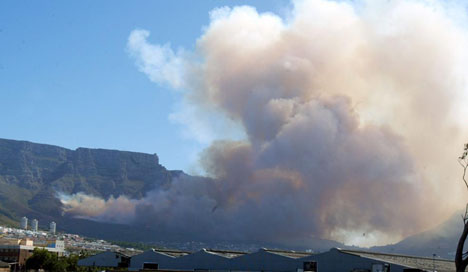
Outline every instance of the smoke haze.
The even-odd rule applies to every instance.
[[[138,68],[157,84],[165,84],[184,93],[184,104],[193,111],[175,113],[186,124],[202,124],[188,127],[196,139],[206,139],[205,135],[214,135],[209,146],[199,157],[206,177],[179,177],[169,188],[152,190],[143,199],[135,200],[120,196],[106,200],[80,194],[61,197],[65,212],[75,216],[108,222],[145,221],[162,231],[186,234],[190,237],[226,237],[277,242],[322,237],[362,245],[385,244],[433,226],[446,218],[464,202],[464,192],[456,159],[467,136],[467,128],[463,118],[467,113],[466,71],[468,71],[466,19],[460,11],[465,8],[455,2],[419,1],[381,1],[339,2],[312,0],[293,2],[292,9],[283,18],[271,13],[260,13],[248,6],[215,9],[210,14],[210,23],[196,42],[196,48],[193,52],[148,42],[150,31],[133,30],[128,39],[128,51],[135,60]],[[208,131],[212,122],[225,124],[244,137],[234,139],[218,131]],[[92,204],[93,209],[83,208]]]

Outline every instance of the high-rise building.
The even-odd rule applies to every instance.
[[[50,224],[49,232],[52,234],[55,234],[56,232],[56,223],[52,221]]]
[[[33,231],[37,232],[38,230],[38,221],[37,219],[33,219],[31,223],[31,227],[32,231]]]
[[[21,218],[20,227],[23,229],[27,229],[28,223],[28,219],[27,217],[23,217]]]

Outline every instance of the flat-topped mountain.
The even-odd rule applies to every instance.
[[[51,145],[39,144],[23,141],[0,139],[0,223],[15,224],[21,216],[28,215],[40,219],[61,221],[62,204],[56,196],[58,192],[69,194],[81,192],[106,199],[112,196],[124,195],[130,198],[137,199],[142,198],[147,191],[169,185],[174,177],[180,175],[183,171],[170,171],[160,165],[158,156],[153,154],[101,149],[80,148],[73,150]]]
[[[158,188],[163,189],[170,186],[175,178],[182,175],[187,178],[194,179],[198,178],[189,176],[180,171],[171,171],[159,164],[158,155],[123,151],[99,149],[80,148],[73,150],[51,145],[39,144],[23,141],[0,139],[0,223],[18,226],[19,219],[23,216],[39,219],[40,227],[47,228],[47,224],[52,220],[56,222],[58,230],[102,239],[128,241],[144,241],[148,242],[165,240],[178,242],[191,241],[193,234],[174,232],[164,233],[156,229],[150,224],[121,224],[98,222],[80,218],[74,218],[63,213],[63,204],[58,198],[58,193],[70,194],[81,193],[107,199],[111,196],[117,197],[123,195],[130,199],[141,199],[148,192]],[[310,246],[323,250],[327,250],[331,247],[342,246],[340,242],[318,239],[310,240]],[[216,246],[220,241],[205,241],[210,245]],[[300,248],[308,248],[309,243],[302,243]],[[256,241],[242,241],[242,243],[256,244]],[[262,242],[258,245],[274,245]]]

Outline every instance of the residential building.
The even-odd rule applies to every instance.
[[[11,263],[15,263],[19,268],[23,267],[27,259],[32,255],[35,248],[40,248],[45,249],[58,255],[59,256],[63,256],[64,252],[64,246],[54,247],[49,247],[42,245],[35,245],[33,240],[27,239],[0,239],[0,260],[4,262]]]
[[[38,221],[37,219],[33,219],[31,223],[31,230],[37,232],[38,230]]]
[[[22,229],[27,229],[28,223],[28,218],[26,217],[22,217],[20,223],[21,230]]]
[[[56,223],[52,221],[50,224],[49,232],[52,234],[55,234],[56,232]]]

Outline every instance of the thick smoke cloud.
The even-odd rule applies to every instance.
[[[147,30],[135,30],[130,34],[128,48],[140,69],[153,81],[184,91],[186,104],[200,112],[213,112],[228,122],[236,123],[245,137],[241,140],[217,139],[202,153],[200,162],[208,178],[179,178],[167,189],[156,189],[140,200],[126,200],[130,205],[123,208],[121,197],[103,202],[98,211],[81,210],[76,202],[67,201],[65,210],[71,214],[99,220],[118,220],[117,212],[139,220],[150,218],[157,229],[202,238],[230,237],[234,239],[253,239],[263,241],[295,241],[312,237],[324,237],[364,245],[389,242],[430,227],[445,219],[463,198],[456,158],[468,132],[462,118],[466,115],[467,92],[466,84],[468,33],[464,25],[468,21],[459,12],[457,3],[413,1],[374,1],[353,3],[313,0],[295,2],[285,19],[270,13],[260,14],[252,7],[219,8],[211,12],[211,21],[197,41],[195,52],[174,51],[168,46],[150,44]],[[204,120],[202,115],[193,115],[186,118]],[[79,196],[84,204],[89,200]]]
[[[116,198],[112,197],[106,200],[93,196],[87,195],[82,193],[78,193],[71,196],[63,193],[58,193],[57,196],[62,202],[64,209],[68,214],[78,218],[90,219],[103,222],[127,223],[130,221],[134,220],[135,208],[139,201],[131,200],[124,196],[120,196]],[[126,218],[121,215],[123,215],[128,216]]]

